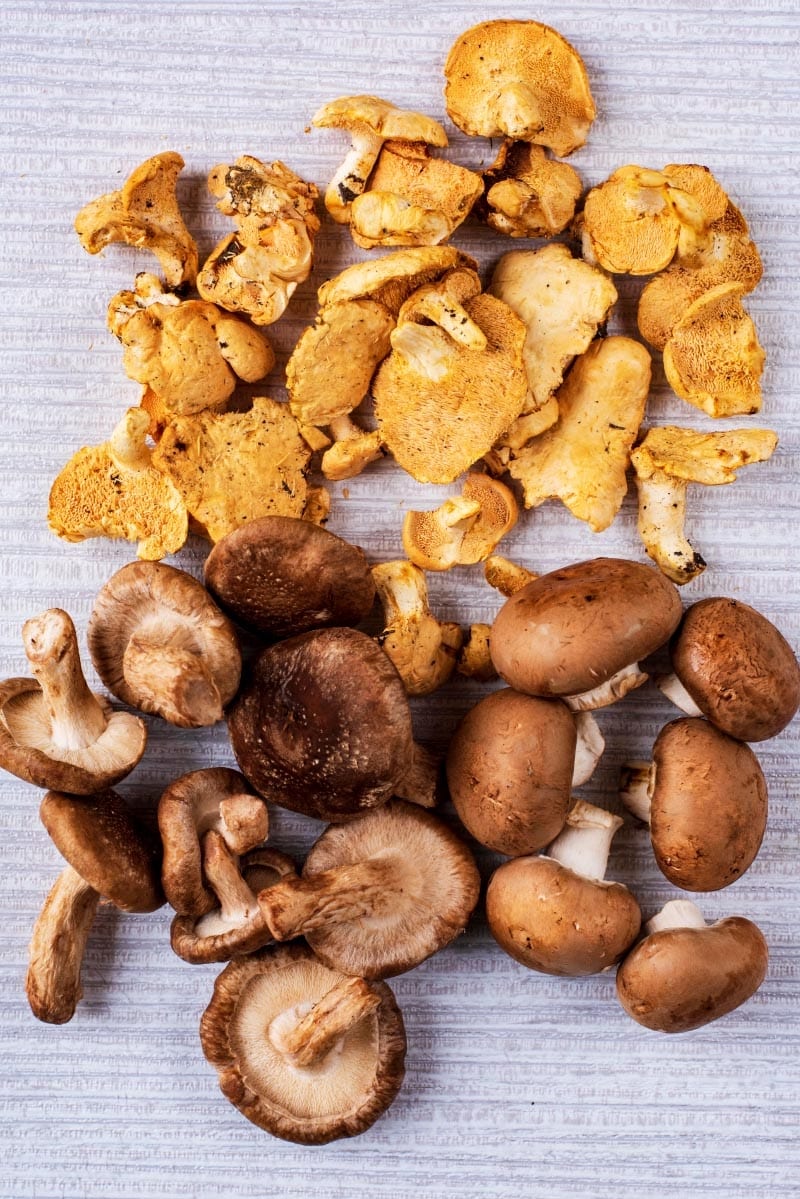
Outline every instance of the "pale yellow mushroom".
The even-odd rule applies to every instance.
[[[535,573],[500,555],[491,555],[484,563],[484,576],[488,584],[505,596],[509,597],[533,580],[539,576]]]
[[[369,464],[383,457],[382,439],[379,430],[369,431],[362,429],[347,415],[341,415],[331,420],[330,429],[335,442],[323,454],[321,462],[321,470],[325,478],[333,481],[351,478],[360,474]]]
[[[511,237],[550,237],[562,232],[573,219],[582,188],[580,177],[570,165],[550,158],[543,147],[505,139],[501,146],[496,159],[483,175],[486,189],[485,203],[480,206],[490,227]]]
[[[508,487],[483,473],[470,472],[466,477],[461,496],[449,498],[435,511],[411,511],[405,516],[402,532],[403,545],[409,559],[423,569],[442,571],[457,565],[469,565],[487,559],[501,539],[516,523],[518,512],[516,500]]]
[[[479,682],[494,681],[498,676],[491,658],[489,641],[491,626],[484,623],[475,623],[470,626],[468,635],[459,653],[456,666],[457,673],[465,677],[472,678]]]
[[[408,694],[413,695],[427,694],[437,689],[452,675],[463,639],[463,631],[458,624],[438,621],[430,611],[424,572],[410,562],[401,560],[384,563],[372,568],[372,574],[384,612],[385,629],[379,638],[380,645],[398,670]]]

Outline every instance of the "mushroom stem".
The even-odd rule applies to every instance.
[[[352,145],[344,160],[332,178],[325,195],[325,205],[335,222],[348,225],[350,218],[350,207],[354,199],[363,193],[366,183],[378,157],[384,140],[381,135],[373,132],[366,126],[353,132]]]
[[[438,326],[458,344],[477,351],[485,350],[488,344],[486,336],[467,311],[456,299],[433,289],[414,304],[414,315],[426,318]]]
[[[128,470],[148,470],[151,466],[151,453],[146,444],[146,437],[149,430],[150,417],[143,409],[137,407],[128,409],[113,431],[107,443],[110,457],[120,468]]]
[[[596,720],[589,711],[579,711],[575,717],[577,737],[572,782],[572,787],[580,786],[590,779],[605,748],[605,743]]]
[[[583,877],[598,881],[604,880],[612,839],[624,822],[621,817],[582,801],[578,801],[567,816],[565,827],[549,847],[546,855]]]
[[[621,770],[619,796],[626,809],[645,824],[650,825],[651,802],[655,784],[656,767],[654,762],[646,761],[634,761],[624,765]]]
[[[439,757],[414,741],[412,748],[411,763],[407,772],[395,786],[394,793],[396,797],[416,804],[424,808],[434,808],[437,803],[437,788],[440,762]]]
[[[24,648],[33,673],[40,685],[51,722],[50,737],[53,745],[64,751],[80,750],[95,743],[103,735],[108,723],[105,708],[89,689],[82,670],[74,624],[67,613],[59,609],[52,609],[24,623],[22,631]]]
[[[592,690],[576,695],[564,697],[564,702],[574,711],[581,712],[609,706],[646,682],[649,676],[640,670],[638,663],[636,662],[624,667],[605,682]]]
[[[667,902],[662,909],[647,922],[644,927],[645,936],[658,932],[670,929],[689,928],[706,928],[706,922],[698,906],[691,901],[679,899]]]
[[[309,1011],[300,1016],[296,1008],[283,1012],[270,1023],[268,1037],[275,1048],[290,1060],[290,1064],[300,1068],[307,1068],[316,1064],[326,1057],[346,1033],[380,1005],[381,997],[361,978],[346,978],[335,984]]]
[[[503,596],[509,597],[533,580],[537,578],[536,574],[500,555],[491,555],[484,562],[484,575],[488,584],[500,592]]]
[[[655,679],[656,685],[671,702],[688,715],[692,717],[702,717],[703,713],[674,672]]]
[[[391,896],[397,876],[390,857],[383,856],[336,868],[305,878],[288,878],[259,893],[257,902],[274,939],[284,941],[330,925],[355,922],[375,914]]]
[[[122,666],[126,684],[142,701],[152,705],[165,720],[177,725],[194,727],[209,726],[222,719],[223,709],[220,693],[199,654],[177,646],[151,643],[146,636],[134,633],[125,649]]]
[[[258,910],[256,898],[243,878],[239,870],[237,861],[228,848],[222,835],[213,830],[205,835],[203,842],[203,871],[208,882],[214,891],[220,903],[222,921],[236,926],[249,920]]]
[[[679,585],[687,583],[705,570],[706,564],[702,556],[693,549],[684,532],[687,481],[673,478],[662,471],[655,471],[651,478],[645,479],[637,476],[637,486],[639,495],[638,530],[646,551],[668,578]]]
[[[244,793],[222,799],[219,803],[219,832],[231,853],[237,855],[243,854],[262,844],[267,838],[269,824],[268,811],[265,803],[259,797]]]
[[[84,953],[100,897],[71,866],[67,866],[59,876],[48,895],[34,926],[29,953],[29,964],[26,977],[26,992],[32,1012],[42,1022],[61,1024],[70,1020],[83,993],[80,976]]]

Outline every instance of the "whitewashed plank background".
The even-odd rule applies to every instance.
[[[318,104],[346,92],[371,91],[443,119],[441,64],[458,32],[491,16],[535,17],[554,25],[577,46],[587,63],[600,114],[587,147],[572,160],[589,186],[623,163],[701,162],[710,166],[748,217],[765,262],[765,278],[748,302],[768,354],[763,418],[782,438],[774,459],[727,488],[694,490],[690,531],[710,567],[685,598],[724,593],[752,602],[800,642],[797,560],[800,498],[798,168],[798,0],[644,0],[628,5],[592,0],[541,4],[421,2],[132,2],[15,3],[0,2],[0,189],[0,497],[0,669],[3,677],[24,670],[18,630],[26,617],[56,603],[71,610],[82,630],[97,588],[133,554],[125,544],[61,544],[46,530],[46,499],[51,478],[77,446],[102,441],[139,389],[122,374],[119,344],[104,330],[107,300],[150,261],[118,246],[96,260],[83,253],[70,226],[86,200],[121,183],[134,164],[162,149],[177,149],[188,161],[180,196],[204,252],[226,228],[204,188],[209,167],[243,152],[282,159],[323,187],[344,151],[338,135],[304,131]],[[0,1058],[0,1194],[4,1198],[338,1196],[634,1199],[800,1195],[800,950],[798,946],[798,724],[757,751],[770,779],[771,815],[763,853],[742,881],[704,901],[708,916],[745,913],[764,928],[772,953],[768,980],[754,1001],[718,1025],[678,1038],[661,1038],[634,1025],[613,1002],[613,977],[563,982],[525,971],[496,950],[480,917],[456,946],[393,984],[407,1020],[409,1051],[406,1086],[389,1114],[360,1139],[314,1150],[283,1144],[249,1125],[222,1097],[195,1035],[217,968],[186,967],[168,949],[168,911],[135,919],[103,909],[86,956],[84,1001],[72,1023],[60,1029],[36,1024],[23,997],[29,929],[60,862],[37,819],[38,792],[0,776]],[[329,527],[362,543],[375,560],[400,556],[401,512],[447,492],[415,483],[386,462],[337,491]],[[506,550],[540,571],[600,553],[641,557],[631,496],[614,527],[597,538],[554,503],[522,519]],[[149,755],[119,791],[139,805],[150,806],[174,772],[232,761],[223,730],[186,734],[152,723]],[[616,771],[625,755],[646,753],[672,709],[650,688],[600,716],[610,748],[586,796],[613,808]],[[344,233],[324,223],[315,272],[271,334],[280,352],[270,392],[279,396],[285,356],[314,314],[317,285],[356,256]],[[616,840],[611,872],[635,888],[647,915],[673,893],[651,862],[645,832],[628,825]],[[490,619],[498,603],[475,569],[430,579],[433,604],[449,619]],[[481,688],[455,683],[414,708],[419,737],[439,748]],[[658,366],[649,418],[693,425],[710,423],[672,397]],[[511,245],[471,223],[454,239],[487,267]],[[310,821],[277,812],[275,840],[291,851],[304,852],[319,830]],[[453,157],[471,166],[490,161],[493,148],[450,129]],[[623,284],[618,327],[632,330],[638,284]],[[176,561],[199,574],[204,547],[193,542]]]

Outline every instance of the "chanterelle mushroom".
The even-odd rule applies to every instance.
[[[113,712],[107,700],[90,692],[82,672],[74,625],[66,612],[54,608],[26,622],[22,629],[24,649],[36,679],[14,678],[0,684],[0,764],[4,769],[37,786],[86,795],[103,790],[125,777],[143,756],[147,735],[144,722],[130,713]]]
[[[456,565],[469,565],[486,559],[491,555],[499,542],[516,523],[518,512],[516,499],[508,487],[484,473],[470,472],[466,476],[460,496],[448,499],[435,511],[409,511],[404,519],[402,530],[403,545],[410,560],[420,568],[438,571],[447,570]]]
[[[120,190],[103,195],[82,208],[75,219],[75,228],[85,249],[95,255],[111,243],[120,242],[136,247],[152,250],[157,257],[169,285],[176,288],[184,284],[194,284],[197,273],[198,259],[197,248],[183,221],[176,197],[176,180],[184,164],[183,158],[174,152],[165,152],[148,159],[134,170]]]
[[[487,224],[498,232],[514,237],[549,237],[562,232],[574,217],[575,207],[582,190],[581,178],[570,165],[549,158],[543,147],[507,139],[501,144],[496,160],[484,173],[486,190],[485,203],[478,205]]]
[[[213,997],[201,1020],[200,1037],[205,1055],[218,1072],[221,1091],[248,1120],[275,1136],[301,1144],[322,1144],[366,1131],[390,1105],[403,1082],[406,1041],[402,1017],[389,987],[381,982],[369,984],[360,979],[345,979],[339,972],[328,969],[303,945],[270,949],[230,963],[216,980]]]
[[[430,611],[424,571],[408,561],[398,560],[374,566],[371,573],[384,611],[385,628],[379,638],[381,646],[396,668],[409,695],[428,695],[446,682],[455,669],[457,654],[463,640],[463,631],[457,623],[438,621]]]

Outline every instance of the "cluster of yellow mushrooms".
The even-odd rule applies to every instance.
[[[485,906],[497,943],[527,968],[570,977],[619,967],[616,991],[625,1010],[645,1027],[671,1033],[698,1027],[742,1004],[762,983],[768,959],[763,934],[742,916],[708,926],[693,903],[675,900],[645,926],[634,894],[603,877],[619,817],[572,796],[591,775],[605,746],[593,714],[648,680],[638,662],[669,643],[674,673],[658,684],[687,715],[661,731],[650,762],[626,766],[620,795],[649,830],[659,868],[684,891],[715,891],[740,877],[757,855],[766,822],[766,783],[748,742],[777,735],[800,705],[800,670],[789,645],[763,616],[739,601],[712,598],[683,611],[677,588],[705,568],[682,531],[687,483],[730,483],[738,467],[770,457],[777,438],[769,430],[642,429],[652,361],[641,341],[603,334],[617,296],[612,274],[653,275],[640,297],[639,326],[678,395],[715,418],[757,412],[763,352],[740,298],[757,284],[762,265],[743,218],[705,166],[623,167],[584,197],[577,173],[559,159],[584,144],[596,112],[582,59],[557,32],[534,21],[490,21],[466,31],[451,48],[445,68],[447,113],[467,135],[503,139],[495,161],[481,176],[432,153],[448,143],[440,122],[369,96],[343,97],[319,109],[314,125],[349,131],[353,144],[325,194],[326,210],[363,248],[400,247],[350,267],[320,287],[317,321],[301,335],[286,368],[288,404],[261,396],[244,412],[230,406],[239,380],[257,384],[275,364],[264,328],[278,319],[313,265],[317,189],[282,164],[245,156],[211,171],[208,186],[234,227],[202,265],[175,198],[181,156],[160,153],[79,213],[75,228],[91,254],[116,241],[153,251],[165,278],[145,273],[110,301],[107,321],[143,394],[101,446],[80,449],[52,484],[49,523],[67,541],[105,535],[138,542],[138,556],[102,587],[89,622],[88,648],[103,685],[129,708],[189,729],[226,720],[239,771],[215,766],[170,781],[158,803],[158,835],[142,826],[112,788],[136,766],[146,748],[146,722],[88,690],[70,617],[56,608],[26,622],[22,639],[33,676],[0,683],[0,765],[45,790],[41,819],[67,862],[34,927],[26,989],[33,1014],[50,1023],[69,1021],[81,996],[80,966],[100,898],[132,912],[172,905],[171,947],[187,963],[226,962],[201,1023],[201,1043],[226,1095],[250,1120],[280,1137],[311,1145],[362,1132],[389,1106],[403,1081],[404,1022],[385,979],[416,966],[463,931],[479,898],[480,878],[469,846],[431,810],[446,790],[467,833],[508,860],[492,874]],[[362,552],[323,528],[331,496],[307,481],[314,454],[326,479],[348,479],[388,452],[417,481],[462,485],[435,511],[409,511],[401,529],[407,559],[371,566]],[[493,552],[519,516],[514,481],[529,508],[555,496],[596,532],[607,528],[621,507],[631,464],[639,487],[641,539],[657,567],[602,557],[539,577]],[[475,704],[455,731],[443,766],[413,738],[408,697],[433,692],[455,672],[507,684]],[[492,626],[439,622],[428,608],[425,572],[478,563],[505,599]],[[473,259],[445,242],[471,212],[510,237],[552,237],[570,229],[581,256],[562,242],[504,253],[485,292]],[[270,802],[328,822],[301,869],[268,841]],[[162,562],[192,531],[211,541],[204,583]],[[376,639],[358,630],[379,596],[386,628]],[[243,667],[239,630],[263,645]],[[372,429],[352,416],[372,396]]]

